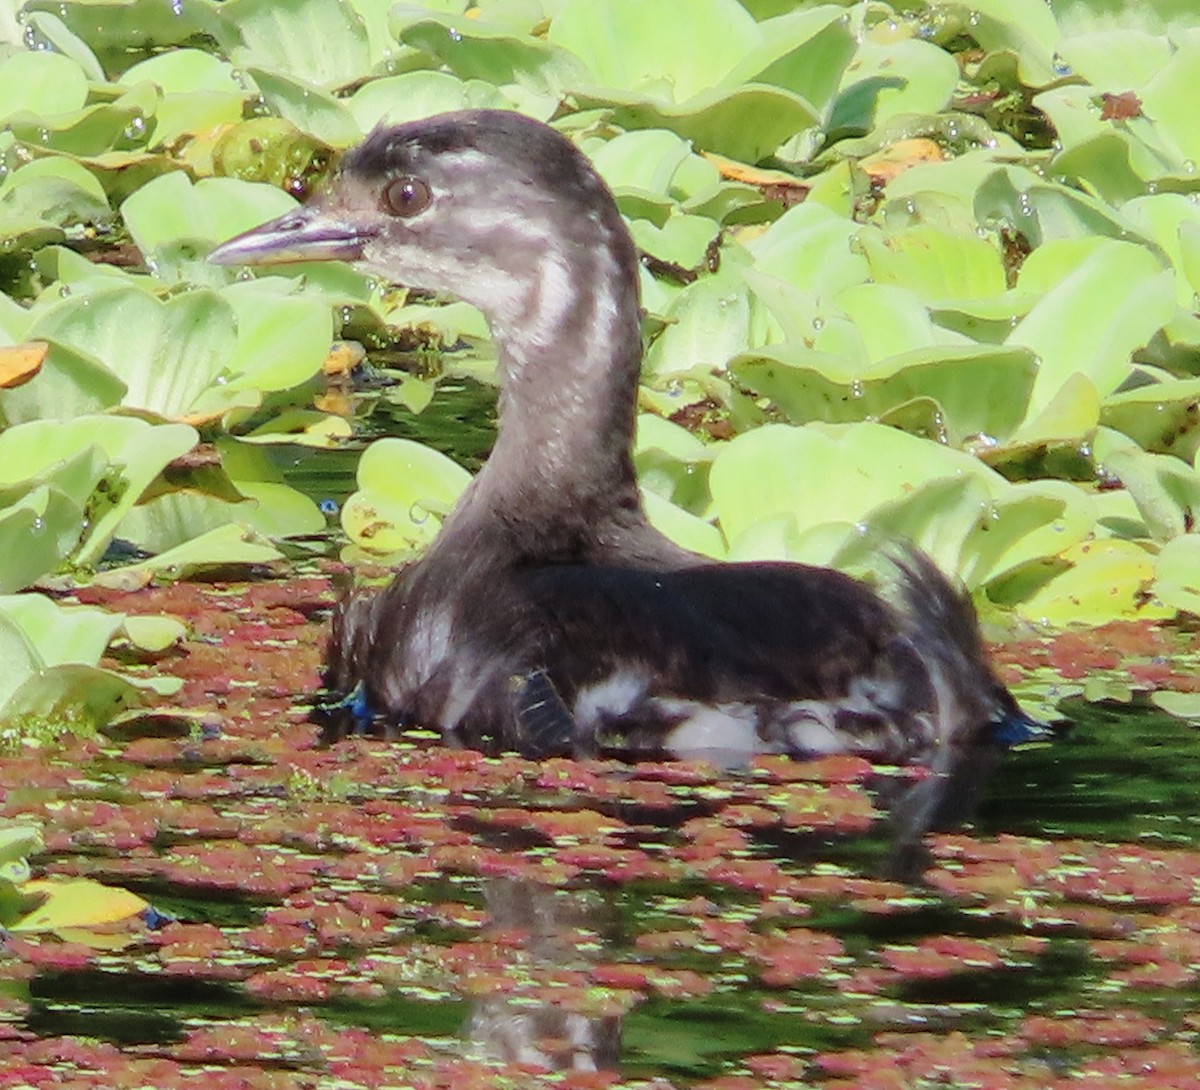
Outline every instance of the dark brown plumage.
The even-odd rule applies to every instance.
[[[585,157],[554,129],[515,114],[476,110],[378,130],[347,156],[329,188],[308,205],[220,247],[213,260],[240,264],[339,256],[396,281],[458,295],[482,309],[491,326],[500,357],[501,417],[496,449],[427,552],[377,595],[350,595],[336,616],[325,675],[330,690],[349,697],[326,710],[326,734],[407,724],[438,726],[452,743],[517,749],[530,754],[589,753],[608,745],[743,758],[754,751],[811,755],[845,751],[950,772],[976,752],[1020,739],[1030,726],[988,664],[970,605],[926,559],[900,555],[894,602],[836,571],[793,564],[717,564],[681,549],[650,527],[642,509],[630,454],[641,348],[636,251],[611,196]]]

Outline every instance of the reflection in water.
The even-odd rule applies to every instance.
[[[480,1058],[537,1065],[548,1070],[593,1071],[616,1066],[620,1053],[620,1015],[590,1016],[554,1002],[555,989],[537,986],[539,974],[566,968],[584,969],[601,949],[600,936],[606,917],[606,905],[593,890],[554,889],[531,881],[506,879],[484,882],[484,893],[493,931],[520,932],[524,937],[513,957],[525,961],[532,986],[518,994],[494,995],[476,1001],[465,1033]]]
[[[997,746],[978,745],[949,756],[944,767],[907,784],[893,780],[872,784],[878,804],[888,815],[890,842],[886,869],[888,877],[911,883],[916,883],[933,860],[924,841],[928,833],[956,829],[973,817],[988,782],[1006,752]]]
[[[608,937],[615,937],[616,908],[598,888],[555,888],[526,879],[486,880],[481,886],[490,919],[488,931],[513,951],[510,969],[519,971],[522,987],[476,999],[465,1032],[474,1058],[532,1065],[551,1071],[592,1071],[616,1068],[621,1058],[622,1015],[609,1013],[596,1014],[563,1001],[562,973],[585,972],[613,954]],[[942,771],[907,780],[882,776],[872,785],[877,802],[886,813],[887,848],[881,864],[889,877],[917,883],[934,860],[924,843],[928,832],[956,828],[971,817],[988,779],[1003,751],[976,747],[959,756]],[[856,837],[835,836],[845,847],[848,841],[880,841],[878,827]],[[820,852],[793,857],[800,866],[819,863]]]

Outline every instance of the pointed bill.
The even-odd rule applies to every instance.
[[[296,262],[340,259],[354,262],[362,257],[364,248],[375,236],[376,230],[368,223],[355,223],[352,218],[335,214],[316,205],[306,205],[248,231],[220,245],[209,254],[208,259],[211,263],[227,265],[270,265]]]

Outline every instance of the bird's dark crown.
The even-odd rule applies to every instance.
[[[560,194],[580,186],[587,197],[594,197],[598,181],[588,161],[567,138],[545,125],[522,115],[504,111],[479,110],[458,112],[394,126],[377,126],[362,144],[345,155],[341,172],[354,175],[366,182],[379,182],[390,177],[410,174],[418,176],[435,167],[439,158],[457,158],[458,153],[477,151],[492,174],[518,175],[525,183]]]

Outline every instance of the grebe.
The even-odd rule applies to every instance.
[[[793,563],[717,563],[676,546],[648,523],[639,496],[631,452],[642,349],[636,249],[611,195],[585,156],[565,137],[538,121],[503,111],[465,111],[377,130],[345,156],[332,182],[308,204],[219,246],[210,260],[234,265],[340,258],[393,281],[455,295],[479,307],[489,323],[499,356],[499,432],[493,452],[425,553],[378,593],[349,595],[336,612],[325,672],[326,687],[344,698],[323,712],[327,740],[354,730],[436,725],[450,744],[517,750],[531,756],[592,753],[601,748],[708,755],[730,762],[764,751],[805,757],[851,752],[889,763],[918,763],[944,774],[1038,732],[990,667],[971,605],[925,558],[910,551],[898,557],[895,602],[841,572]]]

